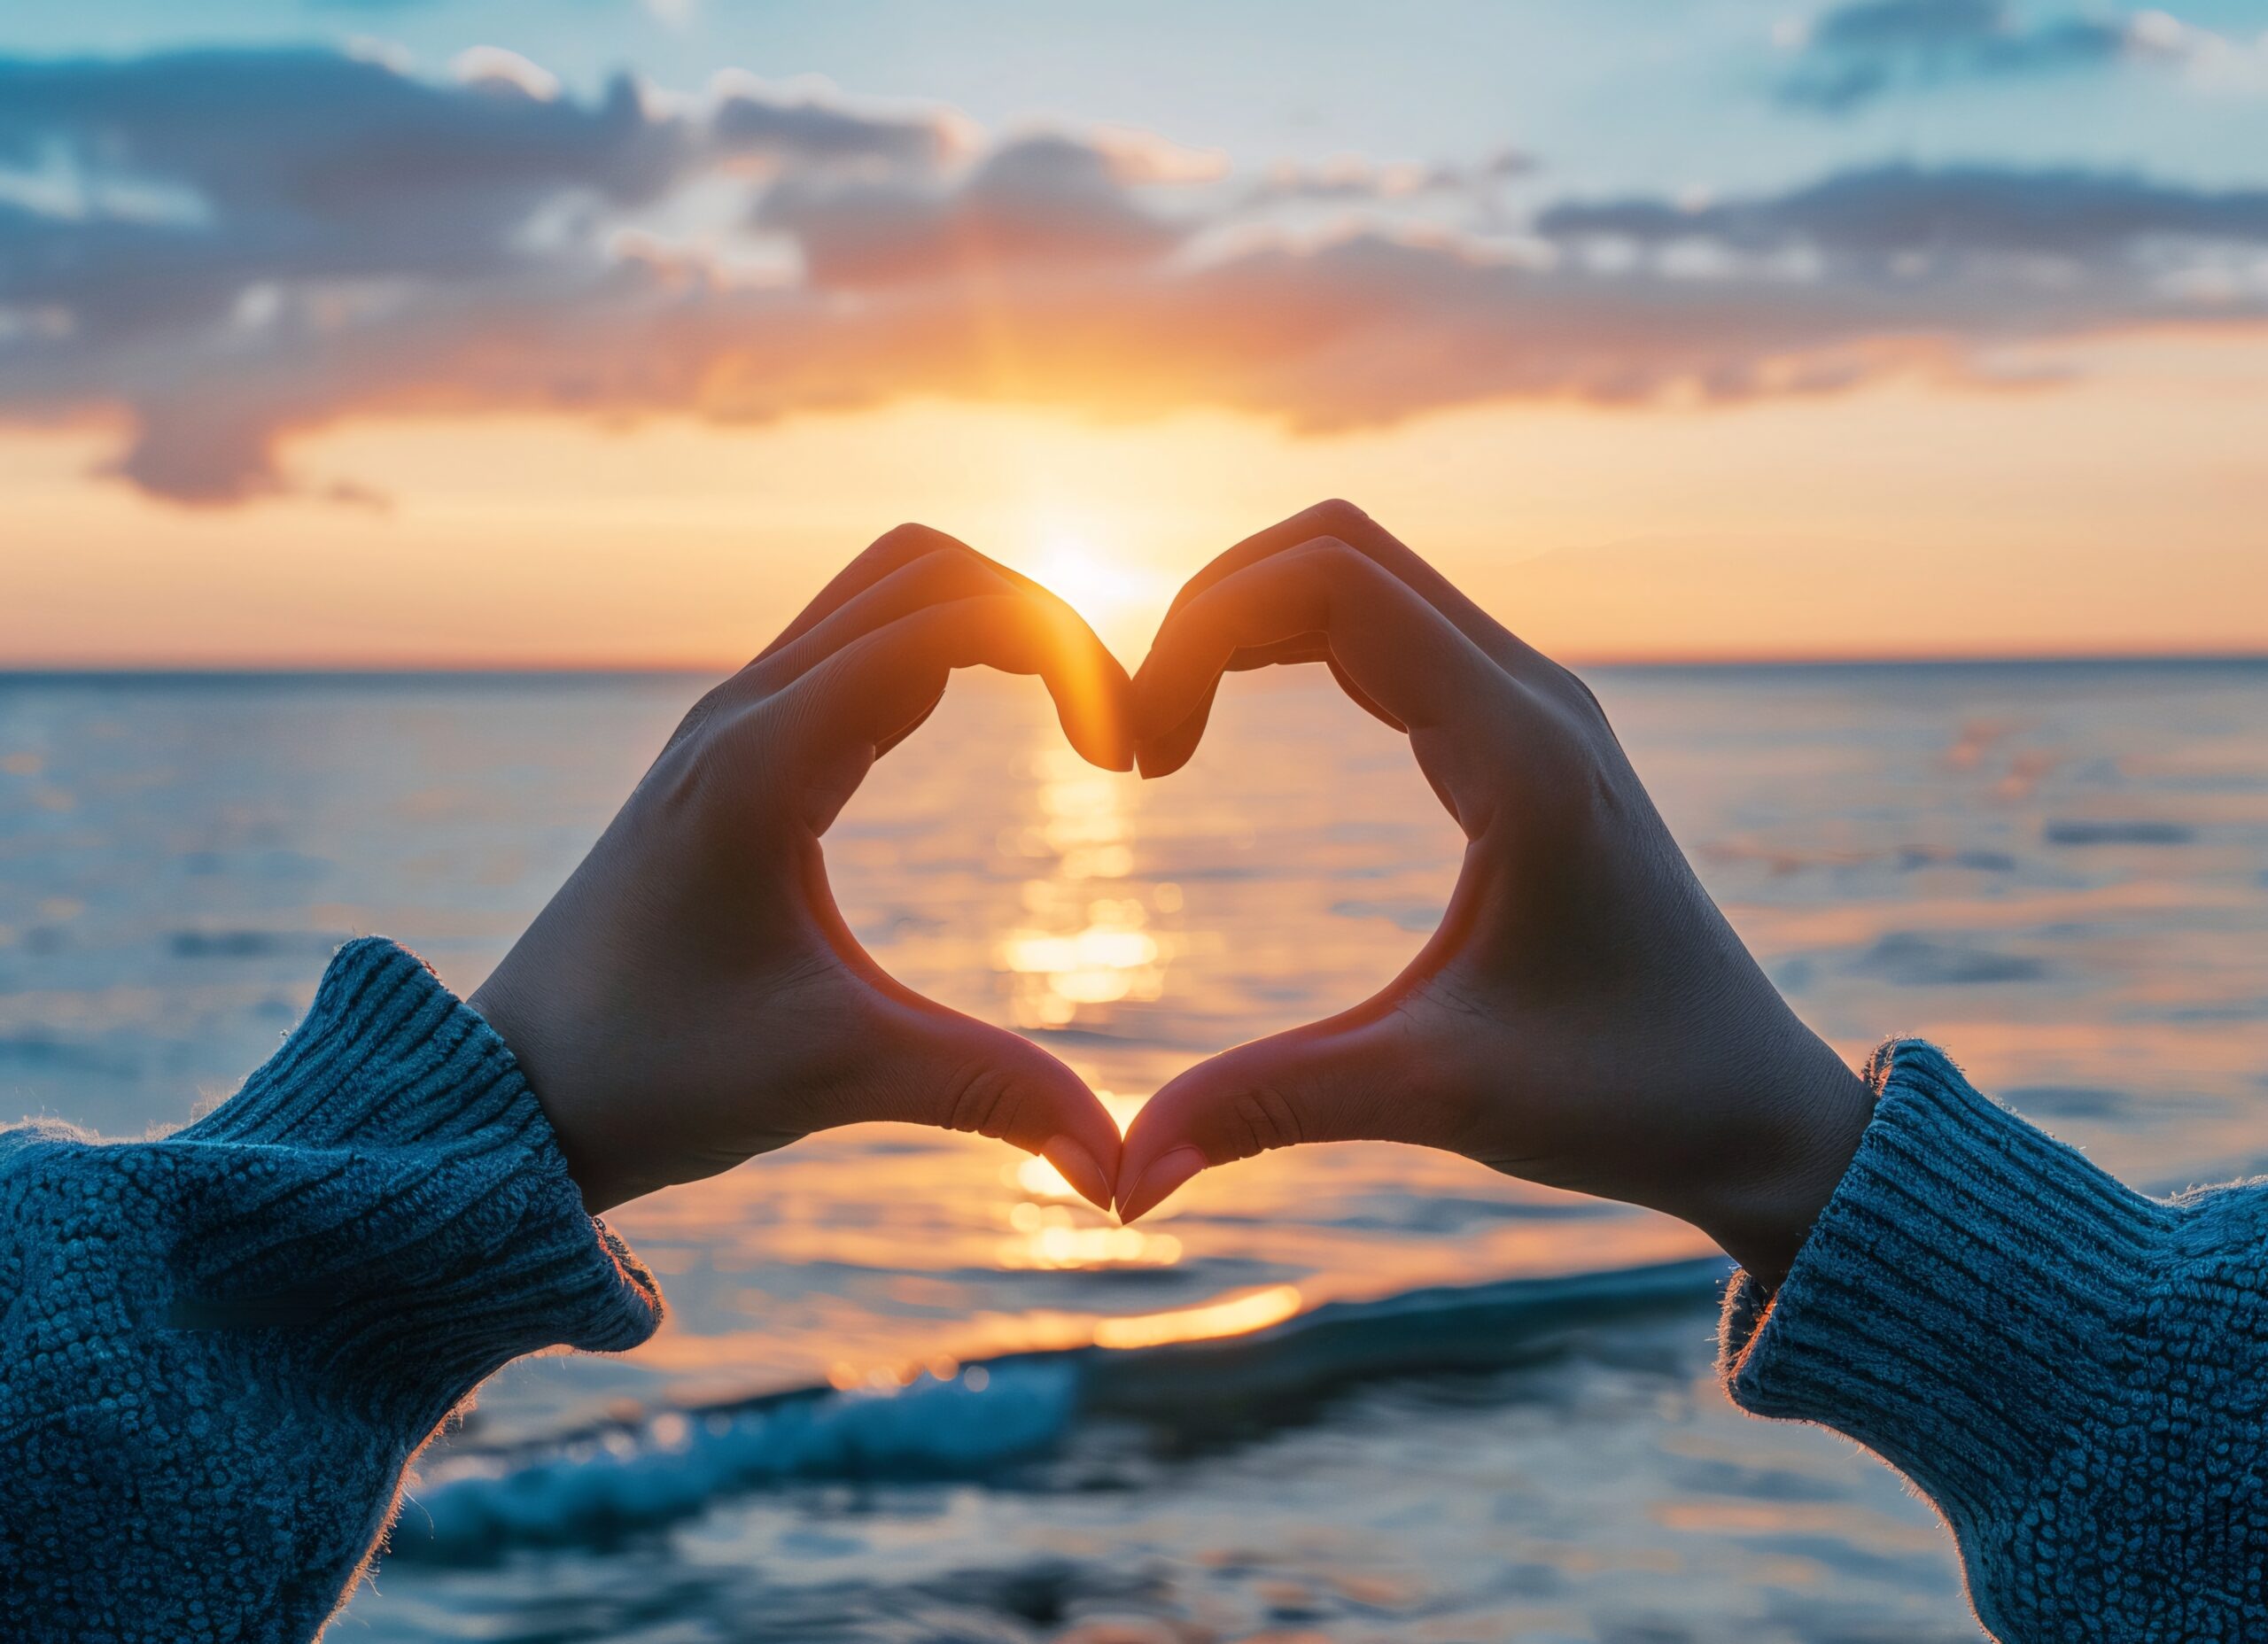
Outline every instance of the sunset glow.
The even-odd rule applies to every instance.
[[[1003,55],[990,29],[879,0],[892,20],[683,4],[555,25],[475,0],[348,18],[239,0],[191,12],[120,0],[96,32],[68,10],[21,9],[0,27],[0,195],[58,249],[0,270],[0,481],[10,496],[0,662],[16,665],[728,667],[753,652],[844,559],[900,519],[931,523],[1053,585],[1131,663],[1180,580],[1230,543],[1326,495],[1351,496],[1545,649],[1581,660],[2250,650],[2267,647],[2268,216],[2245,157],[2268,151],[2268,108],[2242,7],[2208,2],[2091,60],[1980,58],[1962,40],[1845,35],[1765,0],[1606,27],[1584,7],[1460,8],[1460,50],[1420,50],[1385,12],[1188,14],[1173,27],[1037,13],[999,35],[1052,44]],[[1365,95],[1301,113],[1296,88],[1357,79]]]
[[[0,1511],[0,1632],[554,1644],[574,1638],[1349,1644],[1390,1639],[2011,1640],[2049,1616],[2125,1636],[2268,1637],[2268,1524],[2251,1498],[2268,1288],[2240,1271],[2268,1206],[2268,0],[1155,0],[1115,8],[1022,0],[99,0],[0,7],[0,1423],[27,1458]]]
[[[1301,1292],[1293,1285],[1277,1285],[1203,1307],[1148,1315],[1099,1320],[1093,1337],[1098,1346],[1113,1349],[1131,1349],[1250,1333],[1280,1322],[1296,1314],[1301,1307]]]
[[[1080,612],[1107,641],[1125,655],[1130,646],[1138,646],[1162,611],[1171,589],[1167,578],[1129,549],[1112,554],[1098,549],[1089,539],[1069,535],[1049,536],[1029,573]]]
[[[1042,748],[1033,752],[1039,818],[1020,842],[1029,854],[1053,865],[1049,875],[1027,880],[1021,896],[1026,921],[999,939],[994,961],[1013,986],[1012,1010],[1020,1027],[1056,1029],[1072,1025],[1084,1007],[1154,1001],[1162,990],[1172,945],[1150,927],[1151,900],[1120,893],[1112,882],[1124,878],[1132,869],[1131,823],[1124,810],[1128,779],[1089,766],[1068,748]]]

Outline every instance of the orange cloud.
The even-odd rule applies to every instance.
[[[951,115],[777,93],[742,78],[681,99],[622,80],[594,103],[563,97],[532,64],[476,53],[454,83],[425,82],[386,64],[321,51],[215,51],[115,61],[0,63],[0,417],[104,422],[130,430],[112,470],[158,498],[222,504],[294,486],[279,453],[292,435],[355,417],[498,412],[751,420],[927,395],[1059,403],[1123,416],[1200,405],[1255,412],[1300,430],[1335,430],[1484,399],[1551,397],[1610,403],[1825,393],[1915,368],[2037,381],[2046,345],[2117,329],[2256,324],[2268,314],[2268,195],[2083,174],[1881,167],[1773,196],[1688,209],[1661,200],[1562,201],[1514,218],[1496,191],[1526,169],[1518,156],[1415,174],[1350,166],[1239,187],[1212,158],[1134,134],[1022,134],[979,147]],[[1363,213],[1318,232],[1318,206]]]

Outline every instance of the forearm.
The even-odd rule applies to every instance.
[[[1978,1617],[2001,1639],[2249,1636],[2268,1626],[2268,1603],[2257,1572],[2268,1548],[2259,1478],[2268,1439],[2268,1287],[2258,1260],[2268,1237],[2268,1192],[2234,1188],[2171,1204],[2146,1198],[1984,1097],[1931,1046],[1905,1043],[1876,1059],[1877,1112],[1842,1181],[1776,1291],[1740,1275],[1727,1304],[1724,1368],[1731,1397],[1752,1414],[1814,1420],[1858,1439],[1906,1472],[1938,1505],[1959,1538]]]
[[[367,941],[341,951],[303,1026],[237,1095],[204,1120],[160,1142],[97,1145],[52,1128],[0,1134],[1,1432],[19,1482],[0,1500],[0,1632],[11,1638],[290,1639],[310,1637],[339,1601],[385,1526],[408,1460],[478,1381],[513,1356],[563,1342],[593,1349],[626,1349],[652,1332],[661,1304],[650,1279],[615,1239],[586,1214],[540,1111],[504,1044],[409,954]]]

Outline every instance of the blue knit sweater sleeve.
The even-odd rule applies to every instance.
[[[650,1277],[614,1236],[586,1214],[542,1113],[503,1043],[416,958],[389,942],[365,939],[338,954],[304,1022],[237,1094],[198,1122],[160,1140],[97,1144],[58,1126],[0,1132],[0,1636],[13,1640],[302,1640],[314,1635],[348,1591],[386,1526],[408,1461],[479,1381],[511,1358],[553,1345],[626,1350],[655,1330],[662,1302]]]
[[[1941,1051],[1912,1041],[1886,1046],[1872,1069],[1878,1105],[1852,1163],[1776,1295],[1738,1276],[1727,1301],[1722,1361],[1731,1397],[1752,1414],[1818,1421],[1856,1439],[1901,1470],[1935,1503],[1956,1535],[1977,1617],[2001,1640],[2268,1639],[2268,1183],[2239,1184],[2160,1201],[2142,1197],[1977,1092]]]

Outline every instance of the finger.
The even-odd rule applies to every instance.
[[[877,1049],[872,1075],[847,1097],[839,1123],[866,1121],[911,1122],[992,1136],[1047,1159],[1074,1190],[1101,1209],[1110,1209],[1121,1142],[1116,1125],[1092,1090],[1071,1069],[1029,1040],[947,1010],[891,983],[870,1035]]]
[[[1379,706],[1329,654],[1328,642],[1320,635],[1308,635],[1274,646],[1239,651],[1230,660],[1226,671],[1241,671],[1265,667],[1320,661],[1325,663],[1344,693],[1364,710],[1399,733],[1409,729],[1402,721]],[[1201,741],[1216,694],[1216,687],[1205,691],[1195,711],[1171,730],[1135,748],[1138,766],[1146,779],[1169,774],[1186,764]]]
[[[1314,1024],[1238,1047],[1191,1068],[1165,1085],[1145,1105],[1128,1130],[1120,1157],[1117,1204],[1122,1220],[1130,1222],[1157,1206],[1200,1171],[1272,1149],[1317,1142],[1357,1140],[1424,1141],[1427,1137],[1410,1133],[1425,1121],[1422,1066],[1414,1065],[1409,1035],[1391,1012],[1379,1012]]]
[[[905,727],[875,744],[874,757],[878,760],[897,746],[915,734],[932,715],[944,698],[942,692],[920,715]]]
[[[1138,770],[1146,780],[1169,775],[1185,764],[1201,741],[1218,692],[1217,677],[1200,691],[1193,709],[1170,729],[1153,737],[1135,739],[1134,749]]]
[[[1407,728],[1367,697],[1331,656],[1328,635],[1312,632],[1265,647],[1239,649],[1231,659],[1226,671],[1231,672],[1254,671],[1269,667],[1320,662],[1328,664],[1343,690],[1363,708],[1398,731]]]
[[[956,543],[918,554],[847,598],[794,640],[779,644],[742,671],[740,680],[756,695],[781,689],[817,663],[854,640],[925,608],[966,598],[1021,592],[1007,576],[980,555]]]
[[[951,670],[979,665],[1042,678],[1056,704],[1059,718],[1070,742],[1090,761],[1108,769],[1129,770],[1132,763],[1127,721],[1129,685],[1123,669],[1084,621],[1052,596],[1019,593],[958,599],[909,614],[851,642],[812,669],[774,700],[794,700],[817,756],[830,758],[848,746],[887,746],[933,708]]]
[[[1433,567],[1353,504],[1336,499],[1319,503],[1237,544],[1203,568],[1177,592],[1168,617],[1221,581],[1261,561],[1324,536],[1344,541],[1410,586],[1456,625],[1462,633],[1502,665],[1510,666],[1540,654],[1533,652]]]
[[[1335,658],[1325,657],[1326,662],[1334,679],[1343,691],[1355,704],[1394,731],[1406,733],[1409,726],[1371,698],[1352,678]]]
[[[835,575],[802,612],[754,661],[760,663],[801,639],[854,598],[902,568],[930,554],[955,550],[998,574],[1016,588],[1055,597],[1033,579],[983,554],[955,538],[927,526],[909,522],[885,533]]]
[[[1210,586],[1165,619],[1134,683],[1135,729],[1145,775],[1164,774],[1195,745],[1184,738],[1167,740],[1206,704],[1223,671],[1238,653],[1262,650],[1313,632],[1324,635],[1339,670],[1379,712],[1413,730],[1459,719],[1469,711],[1494,666],[1438,609],[1376,562],[1336,539],[1324,539],[1257,562]]]

